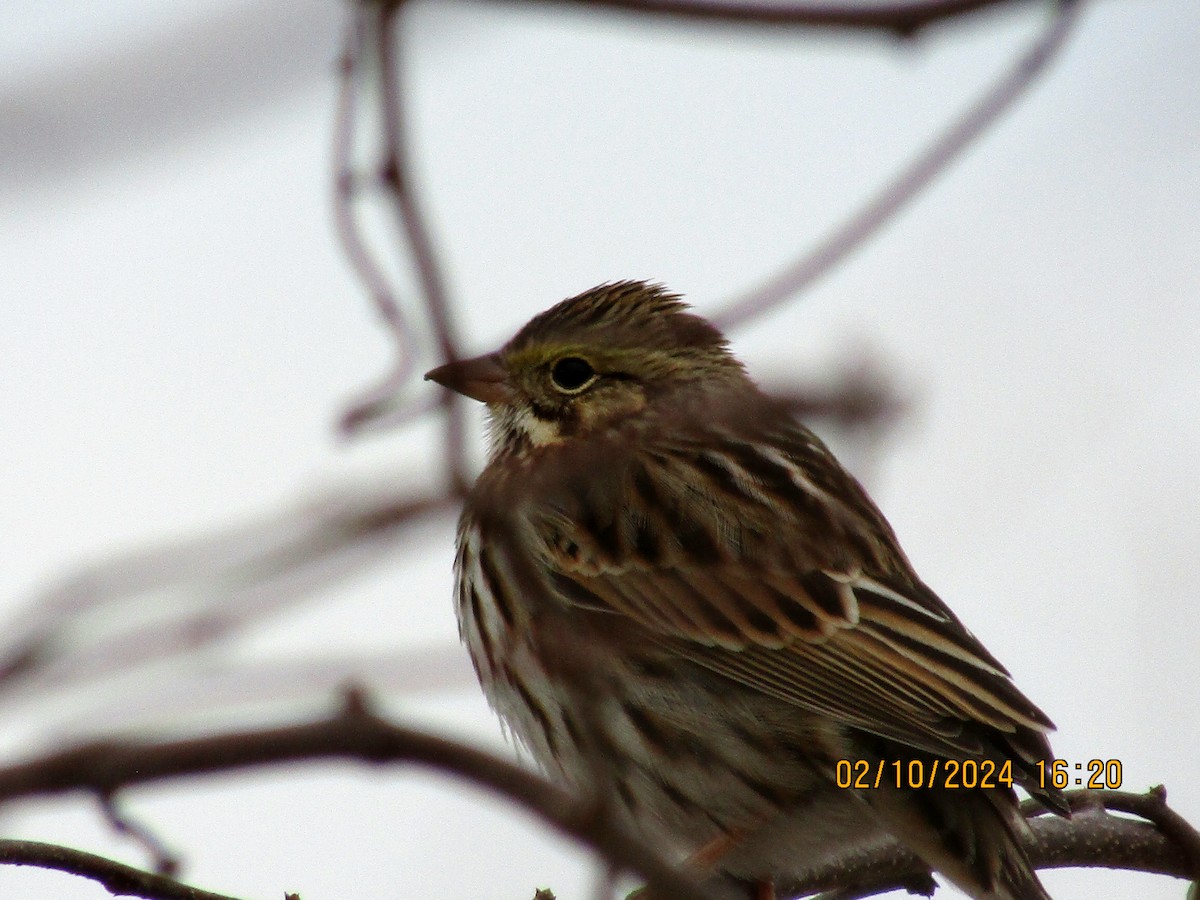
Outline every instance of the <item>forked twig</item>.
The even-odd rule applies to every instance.
[[[388,3],[381,8],[376,32],[385,149],[382,176],[398,224],[404,236],[418,275],[423,300],[431,323],[440,361],[447,364],[461,357],[448,295],[436,252],[415,192],[407,143],[404,95],[399,56],[399,18],[405,3]],[[471,483],[466,458],[464,404],[461,395],[447,389],[441,392],[441,406],[445,424],[443,451],[452,490],[464,495]]]
[[[335,232],[347,261],[384,323],[394,344],[396,360],[392,370],[382,382],[363,394],[341,418],[340,429],[348,434],[379,416],[381,408],[386,407],[412,374],[416,360],[414,337],[395,290],[367,244],[356,211],[356,201],[362,181],[354,161],[354,153],[358,98],[363,70],[362,58],[369,34],[369,10],[359,7],[352,12],[339,65],[339,86],[333,135],[334,213]]]
[[[1031,47],[979,98],[924,150],[886,184],[863,206],[801,258],[758,286],[731,300],[711,318],[719,326],[727,329],[742,325],[772,310],[822,277],[886,224],[951,164],[959,155],[988,129],[1030,86],[1062,47],[1082,9],[1082,0],[1060,0],[1057,13]]]

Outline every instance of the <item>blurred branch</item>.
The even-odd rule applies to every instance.
[[[152,873],[94,854],[59,845],[25,840],[0,839],[0,865],[30,866],[58,871],[83,877],[99,883],[112,895],[140,897],[149,900],[237,900],[225,895],[208,892],[182,883],[169,876]]]
[[[85,568],[34,600],[21,615],[4,624],[0,649],[0,694],[34,682],[65,684],[130,669],[155,659],[180,656],[211,645],[278,610],[291,607],[328,584],[364,570],[368,564],[397,552],[400,532],[429,516],[453,511],[458,499],[448,492],[424,496],[398,496],[391,486],[372,485],[336,493],[248,525],[172,546],[149,549]]]
[[[392,371],[380,384],[368,391],[342,416],[340,427],[344,433],[353,432],[361,425],[378,417],[408,379],[414,368],[416,353],[414,338],[391,283],[369,248],[359,222],[355,204],[362,178],[355,167],[354,152],[359,84],[363,73],[361,59],[368,36],[367,20],[363,11],[359,9],[351,18],[339,67],[339,86],[333,143],[335,231],[346,259],[381,317],[395,345],[396,361]]]
[[[931,23],[999,5],[1014,5],[1012,0],[899,0],[877,3],[770,2],[737,2],[678,0],[548,0],[559,5],[574,5],[590,10],[606,11],[641,16],[649,15],[711,24],[824,27],[889,31],[908,38]],[[546,0],[513,0],[513,2],[546,2]]]
[[[457,742],[391,723],[374,714],[361,690],[349,689],[341,709],[330,717],[295,725],[160,742],[125,740],[97,741],[55,752],[27,762],[0,768],[0,804],[17,798],[81,792],[110,796],[128,787],[187,777],[313,760],[353,760],[372,764],[413,763],[470,780],[529,810],[561,833],[592,847],[615,866],[644,877],[653,889],[677,900],[713,900],[714,895],[656,856],[641,840],[627,833],[608,817],[596,815],[592,805],[575,799],[563,789],[522,767]]]
[[[799,260],[754,289],[734,299],[712,318],[721,328],[733,328],[769,312],[826,274],[889,222],[1023,95],[1062,47],[1082,8],[1082,0],[1059,0],[1056,13],[1035,43],[993,85],[859,210]],[[443,281],[414,192],[406,155],[402,89],[397,57],[396,20],[407,3],[401,2],[358,6],[352,27],[352,47],[362,40],[365,17],[379,15],[375,29],[386,149],[383,178],[419,273],[427,311],[437,337],[442,361],[458,357]],[[660,15],[734,24],[795,25],[834,25],[856,28],[881,28],[908,35],[929,23],[1013,0],[914,0],[873,5],[724,3],[659,0],[552,0],[592,10],[614,10],[640,15]],[[446,419],[445,454],[453,488],[462,493],[468,485],[461,397],[444,391],[438,404]],[[410,373],[398,366],[397,371],[344,416],[343,426],[349,431],[383,419],[392,397]],[[347,54],[343,71],[343,95],[338,146],[345,147],[353,130],[350,93],[359,54]],[[371,279],[367,288],[403,347],[407,332],[380,291],[377,279]],[[345,165],[339,166],[339,193],[347,196],[353,183]],[[797,397],[798,413],[822,402]],[[406,408],[394,418],[402,421],[425,412]],[[363,245],[349,242],[346,251],[352,259],[361,253]],[[340,232],[349,217],[339,208]],[[356,265],[363,270],[370,264],[360,260]]]
[[[323,696],[352,680],[365,681],[392,696],[410,697],[478,688],[469,658],[459,644],[448,642],[372,653],[348,651],[337,655],[306,654],[293,658],[267,657],[248,662],[225,661],[190,672],[175,671],[156,680],[152,691],[123,691],[89,707],[89,718],[113,730],[135,729],[168,717],[171,722],[180,721],[182,711],[188,721],[258,706],[276,709],[292,701],[304,701]]]
[[[603,809],[514,764],[463,744],[391,723],[372,712],[361,689],[349,689],[341,709],[330,717],[281,727],[160,741],[104,740],[57,751],[23,763],[0,768],[0,803],[16,799],[84,791],[108,798],[129,787],[199,775],[316,760],[352,760],[374,764],[413,763],[467,779],[527,809],[560,832],[593,848],[612,866],[646,877],[653,894],[686,900],[713,900],[719,885],[700,886],[648,850],[644,842],[625,832]],[[1166,793],[1160,786],[1143,795],[1114,791],[1073,791],[1066,794],[1075,814],[1071,820],[1039,816],[1040,806],[1025,804],[1033,836],[1026,848],[1036,869],[1075,866],[1118,868],[1192,879],[1200,878],[1200,834],[1166,805]],[[780,897],[801,897],[828,890],[839,900],[869,896],[895,889],[929,886],[929,868],[910,851],[893,844],[855,852],[777,886]],[[1136,815],[1138,819],[1114,816],[1112,812]],[[139,896],[188,896],[144,893]]]
[[[441,363],[453,362],[461,357],[444,279],[429,232],[414,190],[404,111],[405,92],[401,76],[399,18],[406,3],[386,5],[380,13],[376,33],[385,152],[381,175],[399,225],[404,235],[417,272],[422,296],[434,334]],[[471,482],[466,460],[464,403],[462,395],[444,389],[440,395],[445,424],[443,447],[451,489],[459,495],[465,494]]]
[[[976,101],[861,208],[800,259],[752,290],[728,302],[724,308],[711,317],[718,326],[727,329],[741,325],[772,310],[822,277],[895,217],[897,213],[949,167],[959,155],[994,124],[1032,84],[1054,58],[1066,40],[1083,7],[1083,0],[1059,0],[1057,12],[1030,48]]]
[[[315,86],[328,54],[328,36],[341,9],[323,0],[293,0],[286,8],[267,0],[245,0],[173,30],[124,44],[105,41],[102,52],[78,59],[55,53],[53,67],[0,87],[0,121],[6,122],[6,141],[0,143],[0,191],[11,194],[58,185],[65,177],[79,177],[98,166],[117,165],[153,146],[191,139],[201,130],[226,126],[231,119],[252,114]],[[551,0],[562,7],[688,21],[753,25],[836,26],[910,34],[929,24],[995,6],[1014,5],[1022,0],[908,0],[870,5],[851,3],[674,2],[655,0]],[[547,0],[518,0],[530,4]]]
[[[379,139],[384,149],[378,177],[406,252],[415,269],[421,300],[437,346],[437,359],[444,364],[461,357],[452,310],[442,269],[415,190],[404,105],[405,92],[401,69],[399,21],[406,3],[357,3],[353,11],[341,67],[341,86],[335,132],[336,225],[343,249],[396,342],[398,360],[392,372],[359,399],[342,415],[341,430],[352,434],[388,421],[392,425],[439,409],[444,423],[443,452],[451,492],[461,497],[469,487],[463,398],[450,390],[441,391],[436,408],[408,403],[395,410],[395,398],[412,373],[412,334],[393,291],[388,286],[381,266],[372,258],[354,217],[353,203],[358,182],[352,164],[359,82],[374,77],[378,98]]]
[[[0,173],[0,203],[37,191],[78,191],[80,187],[63,181],[81,178],[97,183],[100,169],[124,167],[160,147],[191,142],[207,131],[218,132],[241,119],[250,119],[321,86],[330,54],[330,38],[340,20],[341,7],[326,0],[291,0],[285,7],[272,0],[242,0],[229,4],[212,4],[180,17],[171,5],[160,6],[167,14],[142,16],[142,27],[119,29],[117,17],[91,37],[84,54],[58,39],[49,18],[41,28],[42,66],[24,75],[15,60],[6,57],[0,75]],[[16,35],[20,20],[9,16],[4,24]],[[177,27],[164,29],[160,23],[178,21]]]
[[[895,422],[908,407],[906,400],[870,360],[863,360],[860,364],[840,373],[835,373],[827,384],[798,387],[775,386],[768,383],[763,386],[770,395],[784,404],[796,418],[806,422],[816,418],[829,420],[836,426],[847,429],[884,428]]]

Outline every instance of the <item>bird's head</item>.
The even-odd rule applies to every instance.
[[[688,312],[683,300],[660,287],[637,281],[603,285],[560,303],[532,319],[500,351],[435,368],[424,377],[487,404],[492,415],[494,445],[544,446],[582,437],[680,399],[682,389],[721,385],[746,379],[742,366],[729,352],[723,335],[704,319]]]

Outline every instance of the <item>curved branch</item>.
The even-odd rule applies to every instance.
[[[339,425],[342,433],[350,434],[378,418],[413,371],[416,355],[411,331],[406,317],[387,276],[369,248],[354,207],[361,181],[354,168],[354,143],[357,113],[358,82],[362,71],[361,59],[369,32],[364,11],[359,8],[351,17],[339,66],[339,89],[336,104],[333,144],[334,190],[333,205],[335,232],[345,258],[379,314],[392,338],[397,357],[392,370],[380,383],[363,393],[341,417]]]
[[[551,0],[556,3],[576,5],[590,9],[637,15],[649,15],[710,24],[821,27],[890,31],[902,36],[911,36],[922,28],[937,21],[972,13],[990,6],[1012,4],[1012,0],[901,0],[876,4],[803,2],[781,3],[668,0]]]
[[[178,881],[168,876],[152,873],[94,854],[59,845],[27,840],[0,839],[0,865],[30,866],[60,871],[89,879],[98,883],[115,896],[129,896],[145,898],[149,900],[237,900],[231,897],[198,889]]]
[[[454,511],[458,498],[450,493],[409,496],[375,483],[327,495],[252,522],[198,538],[130,553],[85,567],[38,596],[20,614],[0,622],[0,702],[12,691],[95,679],[154,660],[199,651],[349,575],[396,550],[399,532],[432,516]],[[164,605],[174,611],[167,617],[157,614]],[[186,602],[164,603],[164,597],[183,598]]]
[[[642,875],[656,892],[683,900],[711,900],[713,887],[702,888],[604,815],[603,804],[584,802],[536,774],[490,754],[452,741],[388,722],[371,711],[361,690],[348,690],[343,708],[331,717],[289,726],[159,742],[122,740],[92,742],[0,770],[0,800],[82,791],[106,796],[135,785],[227,771],[321,759],[339,759],[373,763],[413,763],[470,780],[531,811],[556,830],[595,849],[613,866]],[[1192,879],[1200,878],[1200,834],[1166,806],[1164,790],[1157,788],[1144,796],[1114,791],[1072,791],[1067,795],[1076,815],[1070,820],[1034,816],[1030,822],[1034,836],[1026,848],[1036,868],[1079,866],[1120,868]],[[852,854],[777,886],[781,897],[800,897],[827,890],[841,900],[902,888],[928,888],[929,868],[910,852],[894,844]],[[1109,810],[1139,816],[1138,820],[1108,814]]]
[[[1044,815],[1046,810],[1032,800],[1021,807],[1030,820],[1033,837],[1025,846],[1034,868],[1094,867],[1124,869],[1193,880],[1200,877],[1200,833],[1166,805],[1166,790],[1159,786],[1142,795],[1118,791],[1070,791],[1065,794],[1075,816],[1070,820]],[[802,898],[825,891],[821,900],[853,900],[896,890],[928,887],[930,876],[928,866],[909,850],[894,844],[849,855],[778,886],[780,897]],[[1112,811],[1140,816],[1141,821],[1107,814]]]
[[[398,19],[404,4],[397,2],[383,6],[376,30],[376,49],[379,68],[380,96],[385,148],[382,177],[396,217],[415,265],[422,293],[442,363],[453,362],[461,357],[446,286],[431,236],[414,190],[403,105],[404,91],[398,54]],[[442,390],[441,405],[445,418],[444,450],[452,487],[458,494],[464,494],[470,485],[465,442],[465,413],[461,395],[449,390]]]
[[[730,301],[711,318],[723,330],[745,323],[775,308],[822,277],[892,219],[902,208],[922,191],[999,118],[1028,88],[1062,47],[1083,5],[1081,0],[1061,0],[1058,13],[1030,48],[1014,63],[1012,67],[939,136],[865,204],[803,257],[757,287]]]
[[[372,713],[361,690],[348,690],[343,708],[332,717],[289,726],[159,742],[123,740],[95,741],[0,770],[0,803],[20,797],[41,796],[83,791],[109,795],[128,787],[180,778],[316,759],[344,759],[376,764],[409,762],[468,779],[526,808],[563,834],[593,847],[615,865],[644,877],[653,889],[678,900],[713,900],[712,894],[666,862],[596,809],[534,773],[495,756],[451,740],[393,724]]]
[[[1144,795],[1112,790],[1103,790],[1068,792],[1068,799],[1074,812],[1099,809],[1136,815],[1152,823],[1184,854],[1187,864],[1183,877],[1200,878],[1200,833],[1166,804],[1167,791],[1162,784],[1153,787]],[[1046,810],[1034,801],[1026,801],[1022,809],[1029,816],[1046,814]]]

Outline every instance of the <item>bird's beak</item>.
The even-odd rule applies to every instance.
[[[507,374],[500,362],[497,354],[491,353],[470,359],[448,363],[426,373],[424,378],[478,401],[489,404],[506,402],[511,396],[507,383]]]

